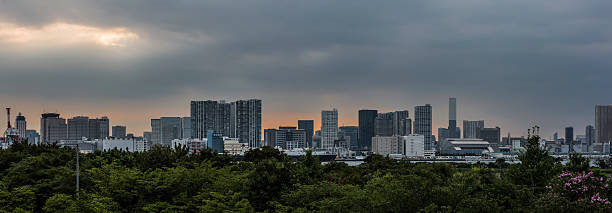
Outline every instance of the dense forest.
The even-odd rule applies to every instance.
[[[606,169],[589,167],[589,161],[577,154],[572,155],[569,163],[562,165],[545,150],[539,149],[537,136],[532,136],[520,158],[523,163],[510,165],[501,161],[489,165],[479,164],[415,163],[394,160],[376,155],[369,156],[362,165],[354,166],[332,162],[323,166],[314,156],[308,155],[298,162],[271,147],[248,151],[241,161],[235,161],[231,156],[214,154],[210,149],[197,155],[188,155],[186,149],[173,150],[167,147],[153,147],[149,152],[131,153],[116,150],[80,155],[80,188],[78,196],[75,189],[75,173],[76,159],[74,150],[53,145],[14,144],[8,149],[0,151],[0,172],[2,176],[0,187],[0,212],[554,212],[612,212],[612,206],[608,200],[612,194]]]

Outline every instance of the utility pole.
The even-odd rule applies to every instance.
[[[80,166],[79,159],[79,155],[80,149],[79,151],[79,146],[80,145],[76,144],[76,198],[78,201],[80,197],[79,190],[80,192],[79,172]]]

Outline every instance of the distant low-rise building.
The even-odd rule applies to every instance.
[[[237,138],[233,138],[225,137],[223,138],[224,142],[224,152],[231,155],[239,155],[244,153],[245,152],[249,149],[248,144],[247,142],[242,142]]]
[[[412,158],[425,157],[425,148],[424,150],[425,137],[422,135],[411,134],[407,136],[403,136],[405,150],[404,153],[406,157]]]
[[[441,143],[440,152],[443,155],[480,155],[492,152],[494,151],[489,142],[478,139],[471,138],[463,139],[450,138]]]
[[[404,141],[402,136],[374,136],[376,137],[372,137],[372,152],[373,152],[380,155],[387,156],[391,154],[404,154]]]

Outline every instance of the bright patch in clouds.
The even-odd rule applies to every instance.
[[[139,35],[126,28],[121,27],[113,28],[99,28],[90,26],[73,24],[59,22],[45,25],[37,28],[21,26],[10,23],[0,22],[0,42],[4,42],[22,44],[49,45],[58,44],[86,44],[88,43],[108,47],[124,47],[132,41],[139,39]]]

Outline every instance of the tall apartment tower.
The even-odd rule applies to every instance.
[[[180,139],[181,137],[182,125],[182,121],[181,117],[161,117],[160,120],[160,144],[166,146],[171,146],[173,138],[174,139]]]
[[[404,136],[411,134],[411,130],[412,123],[410,118],[410,114],[408,110],[404,110],[400,111],[395,111],[393,114],[393,135],[397,135]]]
[[[67,123],[68,139],[73,140],[80,140],[84,137],[86,138],[90,138],[90,128],[89,121],[90,121],[89,117],[85,116],[75,116],[77,117],[69,118],[67,121]]]
[[[449,97],[449,122],[447,134],[447,138],[460,138],[461,134],[460,135],[460,130],[457,126],[457,109],[456,111],[457,105],[456,99],[455,97],[451,97],[450,99]]]
[[[231,113],[230,116],[230,130],[235,133],[230,135],[236,135],[233,137],[239,138],[239,141],[243,143],[248,143],[250,147],[261,147],[262,145],[261,137],[262,117],[262,101],[258,99],[251,99],[247,100],[240,100],[231,103],[230,108]]]
[[[480,132],[484,127],[484,120],[474,121],[463,120],[463,132],[464,138],[480,138]]]
[[[113,126],[112,129],[112,136],[115,138],[126,138],[126,126]]]
[[[338,139],[338,112],[336,108],[332,110],[322,110],[321,131],[321,148],[326,149],[332,149],[334,146],[334,141]]]
[[[566,127],[565,130],[565,144],[569,145],[569,148],[568,153],[571,152],[573,152],[573,148],[574,134],[573,127]]]
[[[599,143],[608,142],[612,142],[612,105],[595,105],[595,137],[596,135],[595,141]]]
[[[90,139],[102,139],[106,138],[110,136],[110,125],[109,120],[106,116],[101,118],[89,119],[89,129],[88,134]]]
[[[60,118],[60,115],[57,113],[43,113],[41,119],[41,123],[40,121],[41,127],[40,129],[41,133],[41,139],[42,143],[47,144],[58,142],[61,140],[67,139],[67,130],[66,121],[64,118]]]
[[[596,133],[595,128],[591,125],[587,125],[585,131],[585,136],[587,145],[593,145],[591,144],[595,143],[595,135]]]
[[[306,147],[312,147],[312,139],[314,132],[314,120],[298,120],[298,129],[300,129],[305,130],[306,138]]]
[[[430,104],[427,104],[423,106],[416,106],[415,109],[413,132],[415,134],[423,135],[425,140],[424,144],[425,150],[434,150],[432,132],[432,108]]]
[[[16,126],[20,140],[23,138],[25,141],[26,135],[27,125],[25,117],[19,112],[18,116],[16,118]]]
[[[375,135],[375,122],[378,112],[377,110],[369,110],[365,109],[363,110],[359,110],[358,115],[358,124],[359,128],[358,137],[358,150],[371,150],[372,143],[372,139]]]
[[[182,123],[181,138],[183,139],[192,138],[191,135],[192,134],[191,127],[191,117],[183,117],[182,119]]]
[[[151,119],[151,139],[150,141],[152,145],[161,144],[161,119]]]
[[[378,136],[390,136],[394,135],[394,119],[393,121],[394,114],[393,112],[390,112],[386,113],[379,113],[376,118],[375,121],[375,135]]]

